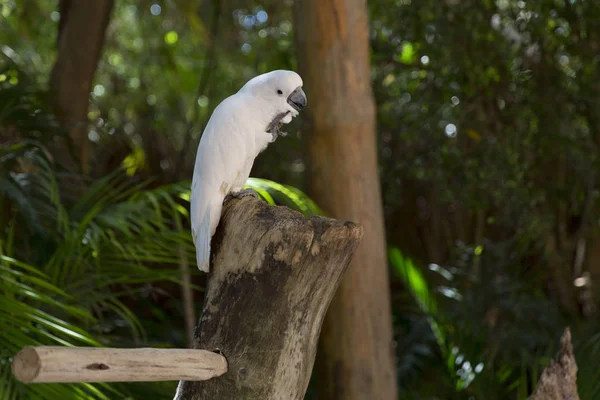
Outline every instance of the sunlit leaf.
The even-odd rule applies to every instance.
[[[400,54],[396,57],[399,62],[406,64],[411,64],[415,63],[416,59],[415,49],[413,43],[409,42],[404,42],[402,45]]]
[[[165,42],[170,45],[174,45],[178,40],[178,36],[177,32],[173,31],[170,31],[166,33],[164,37]]]

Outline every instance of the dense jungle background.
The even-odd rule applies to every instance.
[[[160,399],[173,397],[176,383],[134,384],[21,384],[11,376],[12,356],[25,345],[187,347],[202,301],[205,276],[197,271],[189,223],[189,190],[197,145],[212,110],[253,76],[275,69],[292,69],[302,74],[309,107],[286,130],[293,135],[279,139],[257,158],[248,184],[270,203],[288,205],[309,215],[321,213],[366,224],[365,240],[341,288],[329,311],[338,316],[353,310],[352,317],[326,321],[307,399],[526,399],[535,388],[541,371],[556,351],[561,330],[570,325],[579,370],[578,384],[580,399],[600,399],[600,326],[598,320],[600,259],[600,2],[588,0],[425,0],[265,1],[173,0],[151,1],[0,0],[0,399]],[[348,368],[335,382],[327,360],[342,356],[345,346],[365,347],[372,356],[359,370],[350,366],[365,360],[343,359]],[[355,387],[364,377],[367,389]]]

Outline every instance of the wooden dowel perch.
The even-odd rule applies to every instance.
[[[16,378],[25,383],[58,382],[122,382],[190,380],[206,380],[224,374],[227,370],[227,361],[222,355],[206,350],[140,348],[134,349],[66,347],[41,346],[24,348],[15,356],[12,366],[12,371]]]
[[[218,378],[204,382],[181,381],[175,396],[175,400],[230,399],[292,400],[304,398],[314,362],[320,330],[328,306],[362,236],[362,228],[352,223],[321,217],[305,218],[299,213],[284,207],[271,206],[255,198],[247,197],[240,199],[226,202],[219,227],[212,241],[212,260],[203,307],[194,338],[193,348],[219,349],[227,359],[229,372]]]

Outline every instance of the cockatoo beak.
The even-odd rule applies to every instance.
[[[307,100],[306,96],[301,87],[297,87],[288,97],[287,100],[288,104],[298,112],[304,108],[307,104]]]

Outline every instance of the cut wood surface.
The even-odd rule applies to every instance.
[[[194,348],[219,349],[228,361],[228,373],[216,379],[204,382],[181,381],[174,399],[232,399],[291,400],[304,398],[314,362],[319,334],[326,310],[362,236],[362,228],[352,223],[321,217],[305,218],[299,213],[284,207],[271,206],[255,198],[247,197],[240,200],[231,200],[225,204],[221,221],[212,242],[212,259],[203,308],[195,335]]]
[[[206,380],[224,374],[227,370],[227,362],[222,355],[204,350],[140,348],[136,349],[67,347],[41,346],[39,347],[26,347],[15,356],[12,366],[12,371],[16,378],[25,383],[58,382],[122,382],[192,380]]]

